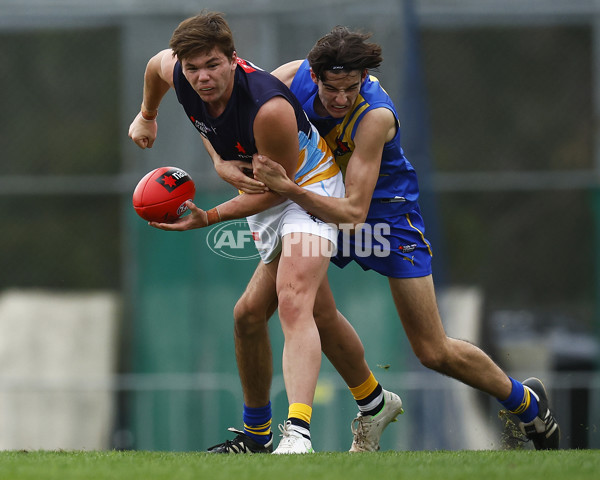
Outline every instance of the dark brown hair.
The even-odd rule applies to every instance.
[[[173,33],[169,45],[180,61],[200,54],[207,53],[216,48],[229,58],[233,56],[235,49],[232,31],[224,18],[224,14],[216,12],[208,12],[203,10],[200,14],[182,21]]]
[[[313,71],[319,80],[326,71],[341,72],[348,72],[354,70],[376,69],[383,62],[381,46],[375,43],[370,43],[366,41],[371,37],[371,33],[354,32],[343,26],[336,26],[333,30],[318,40],[308,54],[307,58]]]

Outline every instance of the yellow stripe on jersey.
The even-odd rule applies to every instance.
[[[325,161],[318,164],[312,169],[307,172],[303,175],[296,177],[295,181],[299,186],[312,184],[335,176],[340,170],[339,166],[335,162],[331,153],[327,147],[326,143],[322,138],[319,146],[324,148],[327,155],[324,159]],[[299,167],[297,171],[301,170]]]
[[[348,163],[355,148],[353,137],[353,131],[359,118],[370,105],[360,93],[355,102],[353,109],[344,118],[341,123],[337,125],[324,137],[328,145],[334,154],[336,163],[338,164],[344,176],[345,175]]]
[[[325,138],[329,146],[335,154],[334,153],[335,160],[343,174],[345,176],[348,163],[353,152],[355,147],[353,140],[349,140],[345,141],[345,147],[349,148],[346,152],[342,152],[342,150],[338,150],[337,137],[338,133],[337,129],[333,129]]]
[[[306,159],[306,151],[305,149],[301,149],[299,153],[297,166],[296,167],[296,172],[298,172],[300,171],[303,164],[305,163]]]
[[[313,184],[333,177],[338,174],[340,170],[337,164],[333,163],[328,169],[322,172],[311,177],[309,181],[305,182],[306,183],[299,184],[300,186]]]
[[[299,186],[310,185],[335,176],[340,170],[334,159],[326,141],[320,137],[313,125],[313,135],[309,139],[303,132],[299,132],[300,150],[299,157],[294,180]]]
[[[348,139],[352,139],[352,132],[357,121],[360,116],[370,105],[366,101],[362,95],[358,95],[355,105],[359,105],[359,107],[352,111],[350,115],[347,115],[342,123],[344,131],[344,137]]]

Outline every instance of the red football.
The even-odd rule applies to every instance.
[[[133,206],[138,215],[148,221],[167,223],[172,222],[181,216],[187,209],[186,201],[193,200],[195,193],[195,184],[189,175],[182,169],[175,167],[160,167],[148,173],[140,180],[133,193]]]

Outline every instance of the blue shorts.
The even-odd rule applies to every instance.
[[[424,226],[423,221],[418,208],[405,214],[383,219],[367,218],[365,225],[352,236],[341,227],[338,238],[338,251],[331,261],[337,266],[343,268],[353,260],[365,270],[373,270],[387,277],[400,278],[413,278],[426,276],[432,273],[431,263],[432,253],[430,245],[424,236]]]

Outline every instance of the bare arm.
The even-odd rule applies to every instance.
[[[298,161],[299,149],[297,124],[292,106],[283,97],[275,97],[263,105],[255,118],[254,127],[255,141],[259,152],[269,156],[276,163],[282,167],[286,176],[293,176]],[[267,192],[258,194],[243,194],[224,202],[208,212],[198,208],[192,202],[188,202],[190,214],[181,218],[170,224],[160,223],[149,223],[158,229],[180,231],[205,227],[217,222],[242,218],[255,214],[283,202],[286,199],[273,192]],[[208,150],[211,157],[217,154],[210,143],[206,141]]]
[[[264,154],[283,167],[288,178],[293,178],[297,166],[299,153],[298,129],[293,108],[289,102],[282,97],[274,97],[264,104],[259,111],[254,122],[254,133],[255,141],[259,154]],[[242,195],[222,204],[218,207],[222,221],[243,217],[263,211],[275,205],[282,203],[285,199],[276,193],[269,192],[259,194]]]
[[[346,194],[344,198],[327,197],[316,194],[300,187],[284,176],[279,168],[264,156],[256,156],[253,163],[255,176],[262,181],[272,190],[294,201],[313,214],[325,221],[340,225],[345,224],[357,225],[363,222],[366,218],[375,186],[378,178],[384,143],[392,137],[396,127],[394,115],[388,109],[380,108],[367,113],[360,123],[354,139],[355,149],[349,161],[345,178]]]
[[[288,88],[291,86],[293,79],[296,74],[298,69],[304,60],[295,60],[282,65],[276,69],[271,72],[272,74],[285,84]]]
[[[157,128],[156,117],[160,103],[168,90],[173,87],[173,69],[176,59],[173,55],[171,50],[167,49],[160,52],[150,59],[147,65],[144,76],[143,99],[140,111],[131,124],[129,128],[129,137],[142,149],[152,147],[157,135]]]

